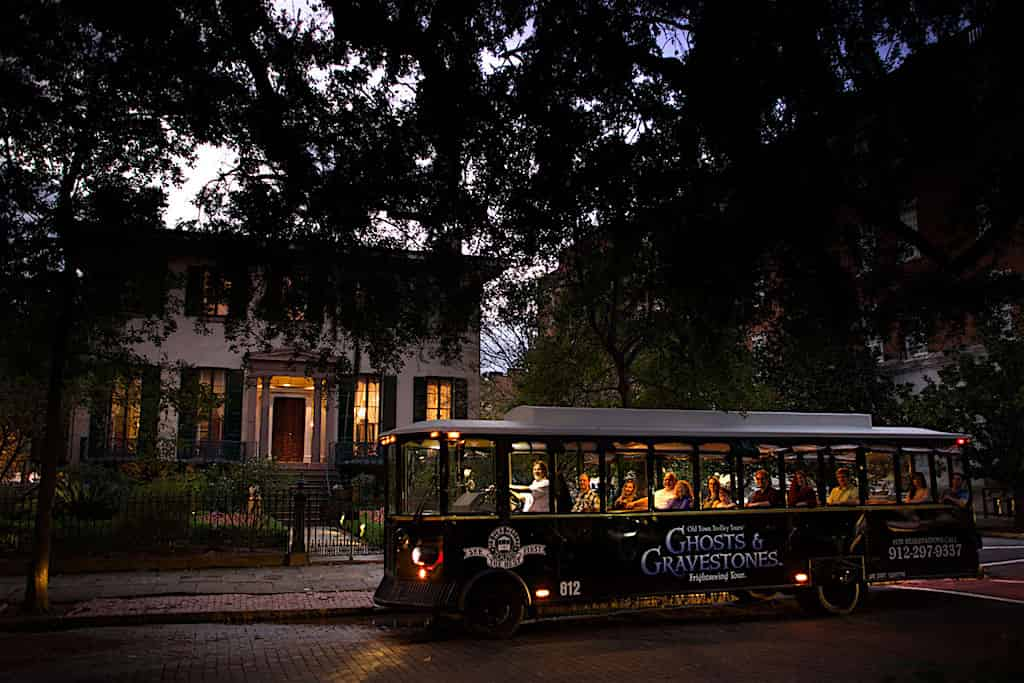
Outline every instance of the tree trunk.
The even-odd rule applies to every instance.
[[[65,271],[62,278],[63,291],[50,352],[50,374],[47,395],[47,407],[41,477],[37,505],[32,563],[27,578],[23,611],[32,614],[41,614],[49,611],[48,579],[50,566],[52,515],[57,479],[57,467],[65,447],[64,432],[64,391],[66,358],[70,340],[74,298],[75,268],[70,256],[65,254]]]
[[[624,363],[619,359],[615,359],[615,364],[617,376],[617,392],[619,393],[621,406],[623,408],[631,408],[631,384],[628,371]]]

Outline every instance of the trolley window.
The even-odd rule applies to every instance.
[[[934,502],[935,494],[935,480],[932,465],[932,455],[930,449],[905,448],[900,451],[900,490],[902,494],[902,502],[909,504],[929,503]]]
[[[825,481],[829,487],[826,504],[831,505],[851,506],[860,504],[860,496],[858,474],[856,446],[839,446],[830,448],[827,456],[824,460]]]
[[[653,504],[655,510],[688,510],[696,508],[696,500],[693,485],[693,465],[692,460],[693,448],[690,444],[669,442],[655,444],[655,479],[652,485],[661,487],[655,491]]]
[[[776,445],[765,445],[758,446],[756,453],[742,455],[742,466],[744,493],[744,507],[779,507],[783,506],[782,488],[779,471],[779,454],[784,450]]]
[[[787,483],[786,496],[786,503],[788,507],[815,507],[820,503],[818,477],[820,469],[819,464],[819,452],[824,448],[814,445],[799,445],[784,454],[784,465]]]
[[[725,443],[710,443],[701,445],[699,449],[700,469],[703,484],[701,494],[701,509],[728,509],[736,507],[733,495],[735,480],[732,463],[731,447]]]
[[[515,514],[526,513],[548,513],[552,511],[551,502],[552,491],[549,472],[550,468],[547,443],[538,441],[518,441],[512,443],[512,450],[510,454],[510,475],[509,480],[511,512]]]
[[[404,470],[404,481],[402,495],[402,511],[407,514],[421,513],[426,515],[440,514],[438,481],[439,477],[440,443],[437,439],[403,443],[402,451]]]
[[[392,514],[396,513],[398,509],[398,483],[397,460],[397,447],[393,444],[385,447],[385,455],[387,466],[387,479],[388,483],[387,490],[388,506],[387,511]]]
[[[564,482],[571,498],[571,504],[567,509],[561,497],[556,496],[556,512],[589,513],[600,512],[600,497],[599,493],[600,479],[599,457],[596,442],[565,442],[563,451],[555,455],[557,481]]]
[[[865,452],[865,459],[867,478],[867,504],[894,504],[898,502],[895,483],[894,449],[876,447]]]
[[[605,473],[606,489],[606,509],[613,512],[644,511],[648,509],[647,448],[646,444],[635,442],[615,442],[606,454],[606,469]]]
[[[449,445],[448,452],[448,490],[449,512],[456,515],[465,514],[496,514],[495,442],[482,439],[465,439]]]

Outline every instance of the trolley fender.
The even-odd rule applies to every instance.
[[[472,577],[465,583],[460,592],[458,600],[458,606],[459,610],[463,610],[468,596],[476,584],[483,580],[498,578],[510,581],[519,587],[521,591],[527,607],[532,606],[532,597],[528,587],[524,580],[516,573],[505,569],[489,568],[479,572]]]

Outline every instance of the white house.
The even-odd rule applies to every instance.
[[[216,287],[212,257],[203,251],[213,240],[167,232],[153,249],[164,249],[171,285],[163,302],[185,302],[170,314],[176,329],[158,343],[139,344],[135,351],[153,365],[129,377],[115,375],[102,383],[92,404],[74,409],[70,427],[69,461],[78,462],[134,458],[151,447],[164,458],[200,462],[264,458],[314,470],[341,459],[372,454],[379,432],[425,419],[477,418],[479,410],[479,333],[469,330],[460,356],[451,363],[442,362],[428,347],[406,351],[400,371],[392,374],[370,366],[364,354],[359,373],[340,378],[312,354],[282,345],[247,350],[226,335],[225,326],[233,315],[230,285]],[[205,408],[180,412],[164,397],[182,388],[211,393],[217,400],[200,402]],[[250,283],[271,281],[253,276],[264,266],[248,263],[243,271]],[[247,321],[259,325],[259,321],[253,296],[246,304]],[[416,254],[390,254],[389,258],[430,265]],[[340,345],[331,352],[353,359],[351,350]],[[482,276],[470,286],[481,286]]]

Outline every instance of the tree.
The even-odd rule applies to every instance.
[[[1018,528],[1024,527],[1024,395],[1024,339],[1018,313],[1011,325],[991,319],[983,324],[984,355],[962,352],[953,354],[950,364],[939,371],[937,382],[929,377],[923,391],[907,400],[904,407],[909,422],[945,431],[960,431],[971,435],[971,459],[979,468],[977,473],[1009,484],[1013,489],[1016,514],[1015,523]]]
[[[77,384],[97,357],[127,355],[135,342],[163,334],[163,310],[135,317],[135,324],[127,324],[132,297],[151,287],[163,291],[165,280],[146,268],[145,234],[160,227],[165,193],[156,186],[177,180],[177,158],[189,158],[203,107],[201,93],[211,82],[213,70],[202,64],[203,51],[194,49],[193,7],[154,6],[143,13],[126,3],[23,2],[11,6],[2,33],[0,120],[3,234],[5,245],[0,286],[5,294],[3,329],[13,335],[4,341],[4,376],[26,375],[46,388],[43,427],[32,435],[43,440],[32,568],[27,581],[25,608],[34,612],[47,611],[51,523],[57,468],[66,448],[63,428]],[[92,245],[110,238],[119,251],[98,252]],[[39,365],[24,364],[33,352]]]

